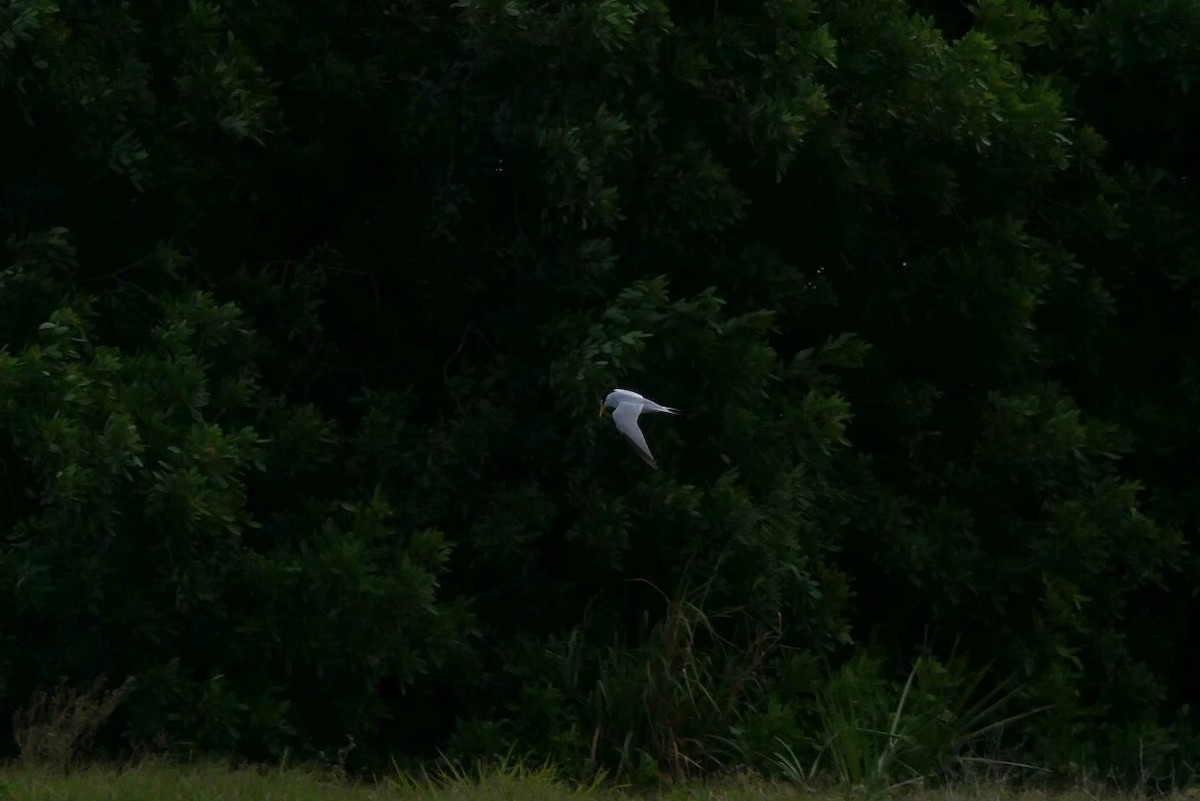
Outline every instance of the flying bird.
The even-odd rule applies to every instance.
[[[678,414],[680,410],[661,405],[633,391],[622,389],[615,389],[609,393],[601,404],[599,416],[603,416],[607,409],[612,409],[612,419],[618,430],[629,439],[644,460],[654,469],[658,469],[658,465],[647,444],[644,436],[638,425],[638,418],[644,412]]]

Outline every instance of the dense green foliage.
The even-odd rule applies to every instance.
[[[851,775],[849,739],[904,723],[904,770],[930,775],[966,752],[1169,780],[1200,754],[1195,538],[1200,517],[1200,232],[1194,181],[1200,8],[1193,0],[983,0],[974,6],[931,0],[749,0],[703,3],[652,0],[177,3],[0,0],[0,233],[8,244],[0,268],[0,721],[64,677],[84,688],[100,675],[137,682],[101,739],[109,747],[196,750],[258,758],[344,753],[363,766],[443,751],[463,758],[517,749],[551,757],[580,776],[600,766],[634,778],[742,763],[787,772],[790,759]],[[648,471],[595,408],[614,385],[637,389],[685,414],[644,423],[663,470]]]

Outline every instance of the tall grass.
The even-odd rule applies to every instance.
[[[821,671],[819,656],[782,645],[783,631],[757,628],[743,609],[708,609],[706,584],[691,593],[662,594],[664,611],[653,624],[645,616],[636,642],[589,648],[578,629],[557,655],[566,677],[565,694],[580,715],[570,718],[588,733],[586,765],[608,769],[613,780],[642,786],[663,779],[679,781],[747,769],[763,770],[802,786],[835,785],[870,798],[920,783],[957,779],[993,768],[1008,774],[1037,771],[1038,767],[1003,757],[1004,733],[1040,709],[1020,708],[1023,688],[953,656],[945,662],[926,656],[916,659],[900,683],[884,675],[884,662],[863,648],[838,669]]]
[[[338,778],[324,771],[304,768],[233,768],[219,763],[180,765],[151,760],[120,768],[92,766],[66,773],[18,765],[0,766],[0,798],[9,801],[285,801],[575,801],[583,797],[603,801],[835,801],[844,794],[841,787],[812,791],[746,774],[708,782],[689,782],[642,792],[613,786],[573,785],[559,780],[552,768],[511,763],[486,772],[434,771],[417,777],[401,776],[370,782]],[[1089,787],[1054,793],[1036,790],[1019,791],[1002,783],[965,783],[937,789],[899,791],[905,801],[1135,801],[1137,797]],[[1195,791],[1165,797],[1174,801],[1196,801]]]
[[[644,616],[637,644],[631,648],[616,642],[598,652],[588,648],[578,635],[569,640],[563,658],[569,665],[595,659],[594,679],[588,686],[582,677],[591,673],[575,666],[567,671],[578,683],[571,689],[589,715],[592,731],[589,760],[595,766],[609,765],[614,780],[643,784],[664,777],[676,781],[726,769],[728,735],[759,688],[763,669],[775,648],[776,633],[762,630],[735,643],[720,632],[722,625],[737,619],[738,609],[712,613],[704,610],[703,593],[691,599],[681,592],[677,598],[664,597],[665,611],[653,625]]]
[[[109,691],[103,690],[107,678],[100,676],[95,679],[91,688],[84,692],[70,685],[65,677],[52,692],[40,690],[32,695],[27,705],[17,710],[13,717],[13,732],[22,762],[56,770],[66,770],[90,751],[94,736],[120,705],[134,686],[134,679],[128,678],[118,687]]]
[[[821,724],[820,740],[815,757],[807,771],[788,743],[774,758],[782,774],[802,783],[823,772],[845,790],[873,798],[909,785],[961,777],[966,765],[987,765],[1013,771],[1038,771],[1038,767],[997,757],[998,740],[991,740],[992,754],[978,754],[988,737],[1045,708],[1021,710],[1009,714],[1005,711],[1020,695],[1020,689],[1005,680],[985,688],[988,669],[969,671],[962,662],[952,661],[948,667],[929,657],[917,658],[900,688],[882,678],[880,665],[865,650],[860,652],[816,688],[814,700]]]

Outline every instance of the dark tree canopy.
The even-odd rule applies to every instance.
[[[178,3],[0,0],[0,400],[0,721],[64,676],[76,686],[133,675],[137,683],[104,732],[103,747],[189,749],[261,759],[334,753],[352,738],[362,767],[442,752],[466,758],[520,748],[584,774],[601,766],[634,777],[745,764],[771,770],[781,742],[811,762],[841,697],[872,726],[914,671],[916,720],[968,721],[962,705],[995,688],[1013,688],[987,721],[1018,716],[969,747],[1058,769],[1073,763],[1158,780],[1200,755],[1196,536],[1200,517],[1200,230],[1196,225],[1200,6],[1189,0],[980,1],[786,0],[704,3],[651,0]],[[649,471],[595,407],[613,386],[637,389],[685,414],[643,421],[663,470]],[[964,753],[966,731],[911,731],[913,769]]]

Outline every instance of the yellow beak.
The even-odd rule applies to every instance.
[[[602,401],[600,407],[598,417],[603,417],[607,409],[607,408]]]

